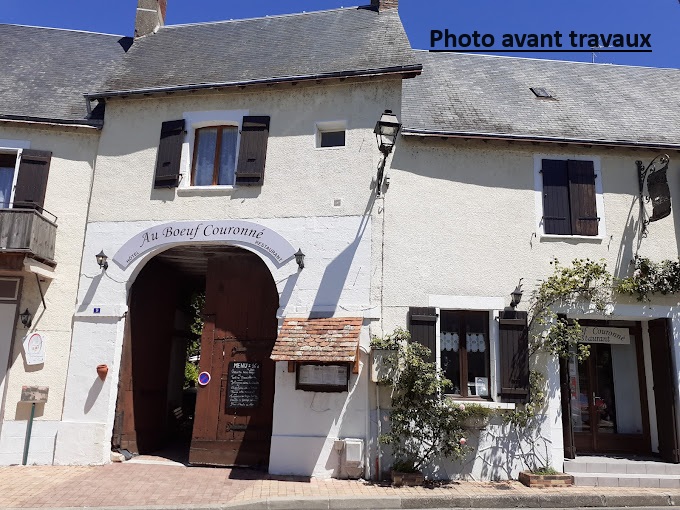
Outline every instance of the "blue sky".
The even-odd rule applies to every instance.
[[[652,53],[598,53],[595,62],[604,63],[680,68],[680,1],[674,0],[400,0],[400,13],[413,48],[430,49],[430,30],[447,30],[457,35],[475,32],[492,34],[496,41],[494,47],[499,47],[503,34],[553,33],[557,30],[567,35],[571,30],[577,33],[650,34]],[[84,30],[125,35],[132,35],[137,0],[0,0],[0,22]],[[167,24],[176,24],[244,18],[360,5],[369,1],[359,2],[348,0],[169,0]],[[522,53],[515,56],[568,60],[591,61],[592,53]]]

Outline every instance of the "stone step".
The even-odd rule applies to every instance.
[[[663,474],[659,475],[651,474],[628,474],[606,473],[574,473],[574,486],[620,487],[666,488],[680,489],[680,479],[677,475]]]
[[[602,473],[612,474],[673,475],[680,477],[680,464],[674,464],[652,461],[637,461],[633,460],[625,461],[604,461],[588,459],[586,460],[565,460],[564,465],[564,471],[569,474]]]

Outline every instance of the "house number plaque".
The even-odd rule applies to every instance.
[[[232,362],[229,363],[228,384],[227,407],[232,408],[253,408],[259,406],[261,375],[261,366],[260,362]]]

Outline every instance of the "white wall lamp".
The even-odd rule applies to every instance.
[[[304,263],[305,255],[300,248],[295,254],[295,258],[296,262],[297,263],[300,270],[301,270],[305,267]]]
[[[26,328],[30,328],[32,324],[32,315],[27,308],[26,308],[24,312],[19,315],[21,322]]]
[[[385,110],[376,124],[374,130],[379,150],[383,156],[378,167],[376,190],[377,196],[380,196],[382,191],[386,160],[388,156],[392,151],[396,142],[397,137],[402,125],[401,124],[391,110]]]
[[[107,255],[101,250],[99,254],[96,255],[96,260],[100,268],[104,270],[105,272],[108,268]]]

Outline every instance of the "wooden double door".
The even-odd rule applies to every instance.
[[[268,465],[272,430],[275,364],[270,358],[277,333],[278,292],[267,266],[255,254],[240,254],[214,257],[208,263],[203,333],[201,343],[200,371],[210,373],[210,382],[198,387],[193,431],[189,459],[190,464],[228,466],[245,466],[267,469]]]

